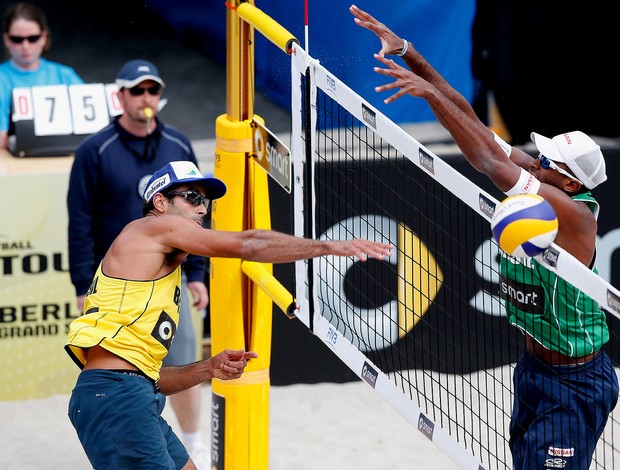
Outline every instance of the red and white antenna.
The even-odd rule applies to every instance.
[[[305,50],[309,55],[309,42],[308,25],[309,21],[308,20],[308,0],[305,0],[305,29],[304,27],[305,33]]]

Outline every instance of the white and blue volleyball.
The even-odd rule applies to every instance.
[[[523,258],[536,256],[546,250],[554,242],[558,229],[558,220],[554,209],[544,198],[535,194],[521,194],[507,197],[495,209],[491,222],[491,228],[493,236],[501,249],[509,255]]]

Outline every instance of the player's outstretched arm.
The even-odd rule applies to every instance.
[[[205,229],[188,219],[174,216],[157,217],[153,224],[152,235],[158,238],[162,245],[176,248],[185,252],[208,257],[229,258],[238,258],[243,260],[270,263],[286,263],[328,255],[347,256],[354,256],[365,262],[370,257],[382,260],[391,255],[392,245],[368,240],[316,240],[295,236],[272,230],[253,229],[235,232]]]
[[[440,123],[448,130],[470,164],[479,171],[487,175],[500,190],[507,191],[515,185],[521,175],[521,169],[513,160],[509,159],[495,140],[493,133],[480,121],[476,118],[472,118],[433,85],[418,75],[414,71],[408,70],[391,60],[375,55],[375,58],[386,67],[375,67],[376,72],[387,77],[391,77],[395,80],[375,89],[380,92],[394,92],[384,102],[389,103],[407,94],[426,100]]]
[[[345,240],[316,240],[292,236],[280,232],[265,230],[249,230],[241,233],[243,240],[243,253],[240,257],[247,260],[272,263],[283,263],[329,255],[348,257],[356,257],[365,262],[369,257],[382,260],[391,255],[392,245],[363,239]]]

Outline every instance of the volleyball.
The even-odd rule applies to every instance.
[[[531,194],[520,194],[507,197],[495,209],[491,222],[491,228],[493,236],[501,249],[509,255],[522,258],[535,256],[546,250],[554,242],[558,229],[558,222],[556,213],[552,206],[539,195]]]

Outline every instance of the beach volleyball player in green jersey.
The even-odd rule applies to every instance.
[[[605,315],[596,302],[546,269],[535,260],[502,257],[500,289],[506,307],[509,321],[525,333],[526,350],[516,365],[514,373],[514,402],[510,428],[510,444],[514,469],[539,469],[543,468],[588,469],[598,440],[618,399],[618,383],[613,363],[601,348],[610,338]],[[559,229],[555,242],[587,267],[595,270],[596,241],[598,206],[590,191],[607,179],[604,159],[599,146],[587,135],[579,131],[569,132],[550,138],[532,132],[532,139],[540,153],[535,158],[504,141],[481,122],[466,99],[447,82],[407,40],[403,39],[373,17],[353,5],[350,10],[356,24],[373,32],[380,40],[381,47],[375,58],[379,63],[374,72],[393,79],[390,83],[376,87],[376,91],[393,93],[384,100],[389,103],[405,95],[421,98],[427,102],[441,124],[449,131],[469,163],[486,176],[505,194],[537,193],[552,205],[558,217]],[[402,67],[385,55],[399,55],[409,68]]]
[[[225,183],[216,178],[203,176],[193,162],[177,161],[168,164],[153,174],[144,191],[144,217],[129,223],[114,241],[100,264],[85,299],[84,315],[71,323],[65,349],[82,370],[69,402],[69,416],[89,460],[95,469],[196,469],[185,448],[161,415],[165,402],[165,397],[214,378],[223,380],[236,379],[242,375],[248,360],[258,357],[255,352],[225,350],[211,358],[183,366],[162,366],[162,361],[171,345],[179,318],[181,284],[180,265],[189,253],[209,257],[237,258],[265,263],[284,263],[326,255],[355,256],[364,262],[369,257],[380,259],[389,256],[393,246],[366,240],[312,240],[267,230],[251,230],[228,232],[203,228],[202,224],[211,200],[222,197],[226,191]]]

